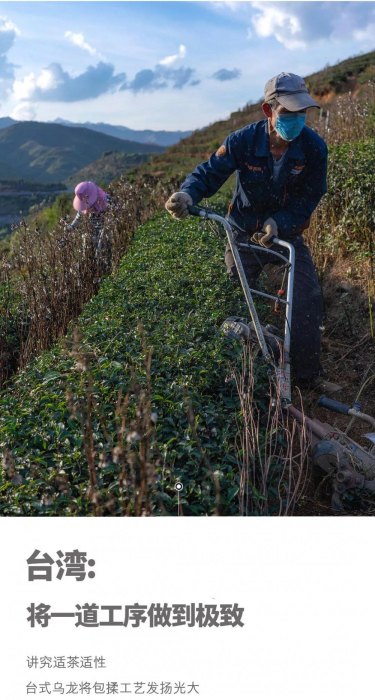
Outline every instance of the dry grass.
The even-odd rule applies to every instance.
[[[289,418],[282,408],[281,401],[277,386],[270,378],[268,396],[264,398],[269,402],[266,412],[256,397],[254,358],[253,350],[248,344],[244,346],[241,370],[234,373],[241,409],[241,420],[238,449],[240,469],[239,514],[244,516],[249,515],[270,515],[287,516],[292,515],[299,498],[303,495],[308,479],[307,457],[309,446],[305,426]]]
[[[0,381],[8,378],[15,368],[23,367],[34,357],[50,347],[54,341],[65,334],[70,321],[76,319],[86,303],[97,291],[104,277],[117,269],[121,258],[127,250],[134,230],[163,206],[170,188],[150,176],[131,184],[121,179],[112,189],[113,205],[104,216],[102,229],[104,244],[101,255],[96,257],[90,221],[84,219],[76,229],[70,231],[65,220],[52,230],[40,230],[36,224],[22,223],[14,237],[10,255],[5,255],[0,261],[0,284],[2,291],[2,302],[0,310],[2,333],[0,372]],[[15,298],[19,298],[16,314],[14,308]]]
[[[345,94],[336,98],[333,102],[321,108],[318,115],[312,115],[314,128],[324,139],[328,145],[338,145],[366,139],[374,136],[374,123],[370,116],[374,114],[375,98],[375,83],[369,81],[359,100],[351,91]]]

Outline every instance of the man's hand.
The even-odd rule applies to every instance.
[[[267,248],[271,247],[273,243],[273,239],[278,236],[278,229],[276,221],[272,218],[268,218],[263,225],[262,231],[256,233],[252,236],[252,240],[257,244]]]
[[[273,235],[269,233],[266,233],[262,231],[258,232],[257,232],[253,235],[251,240],[258,245],[260,245],[267,248],[271,247],[273,242]]]
[[[191,197],[188,193],[184,192],[177,192],[172,194],[165,204],[166,210],[171,214],[173,218],[180,219],[185,218],[188,214],[188,207],[194,205]]]

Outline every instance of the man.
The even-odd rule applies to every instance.
[[[324,140],[305,124],[307,109],[319,107],[309,94],[303,78],[291,73],[282,73],[267,81],[262,109],[266,118],[230,134],[220,148],[205,162],[199,165],[184,181],[179,192],[173,194],[166,203],[166,208],[176,219],[184,218],[188,213],[188,206],[198,203],[203,198],[213,196],[232,173],[236,172],[236,184],[227,218],[234,228],[237,242],[249,242],[249,233],[255,243],[267,248],[271,247],[274,236],[295,244],[296,260],[291,337],[291,363],[295,382],[303,387],[316,383],[320,372],[320,328],[322,316],[322,298],[318,280],[311,256],[301,234],[308,226],[311,215],[326,191],[327,149]],[[241,257],[248,282],[252,287],[264,265],[270,261],[270,256],[241,250]],[[228,245],[225,256],[228,273],[232,279],[236,279],[236,270],[231,252]]]

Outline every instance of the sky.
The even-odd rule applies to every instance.
[[[122,125],[135,129],[189,130],[203,127],[262,97],[264,86],[268,79],[284,70],[304,76],[348,57],[375,49],[375,2],[286,2],[282,1],[202,2],[99,2],[101,1],[60,2],[0,2],[0,117],[9,116],[19,120],[30,119],[49,121],[58,118],[79,122],[103,122]]]

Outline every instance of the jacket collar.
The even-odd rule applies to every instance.
[[[268,126],[268,119],[266,119],[261,121],[261,128],[256,131],[255,146],[255,156],[268,157],[270,154]],[[285,157],[298,160],[304,158],[304,153],[302,149],[302,142],[301,135],[300,135],[291,142],[287,151]]]

